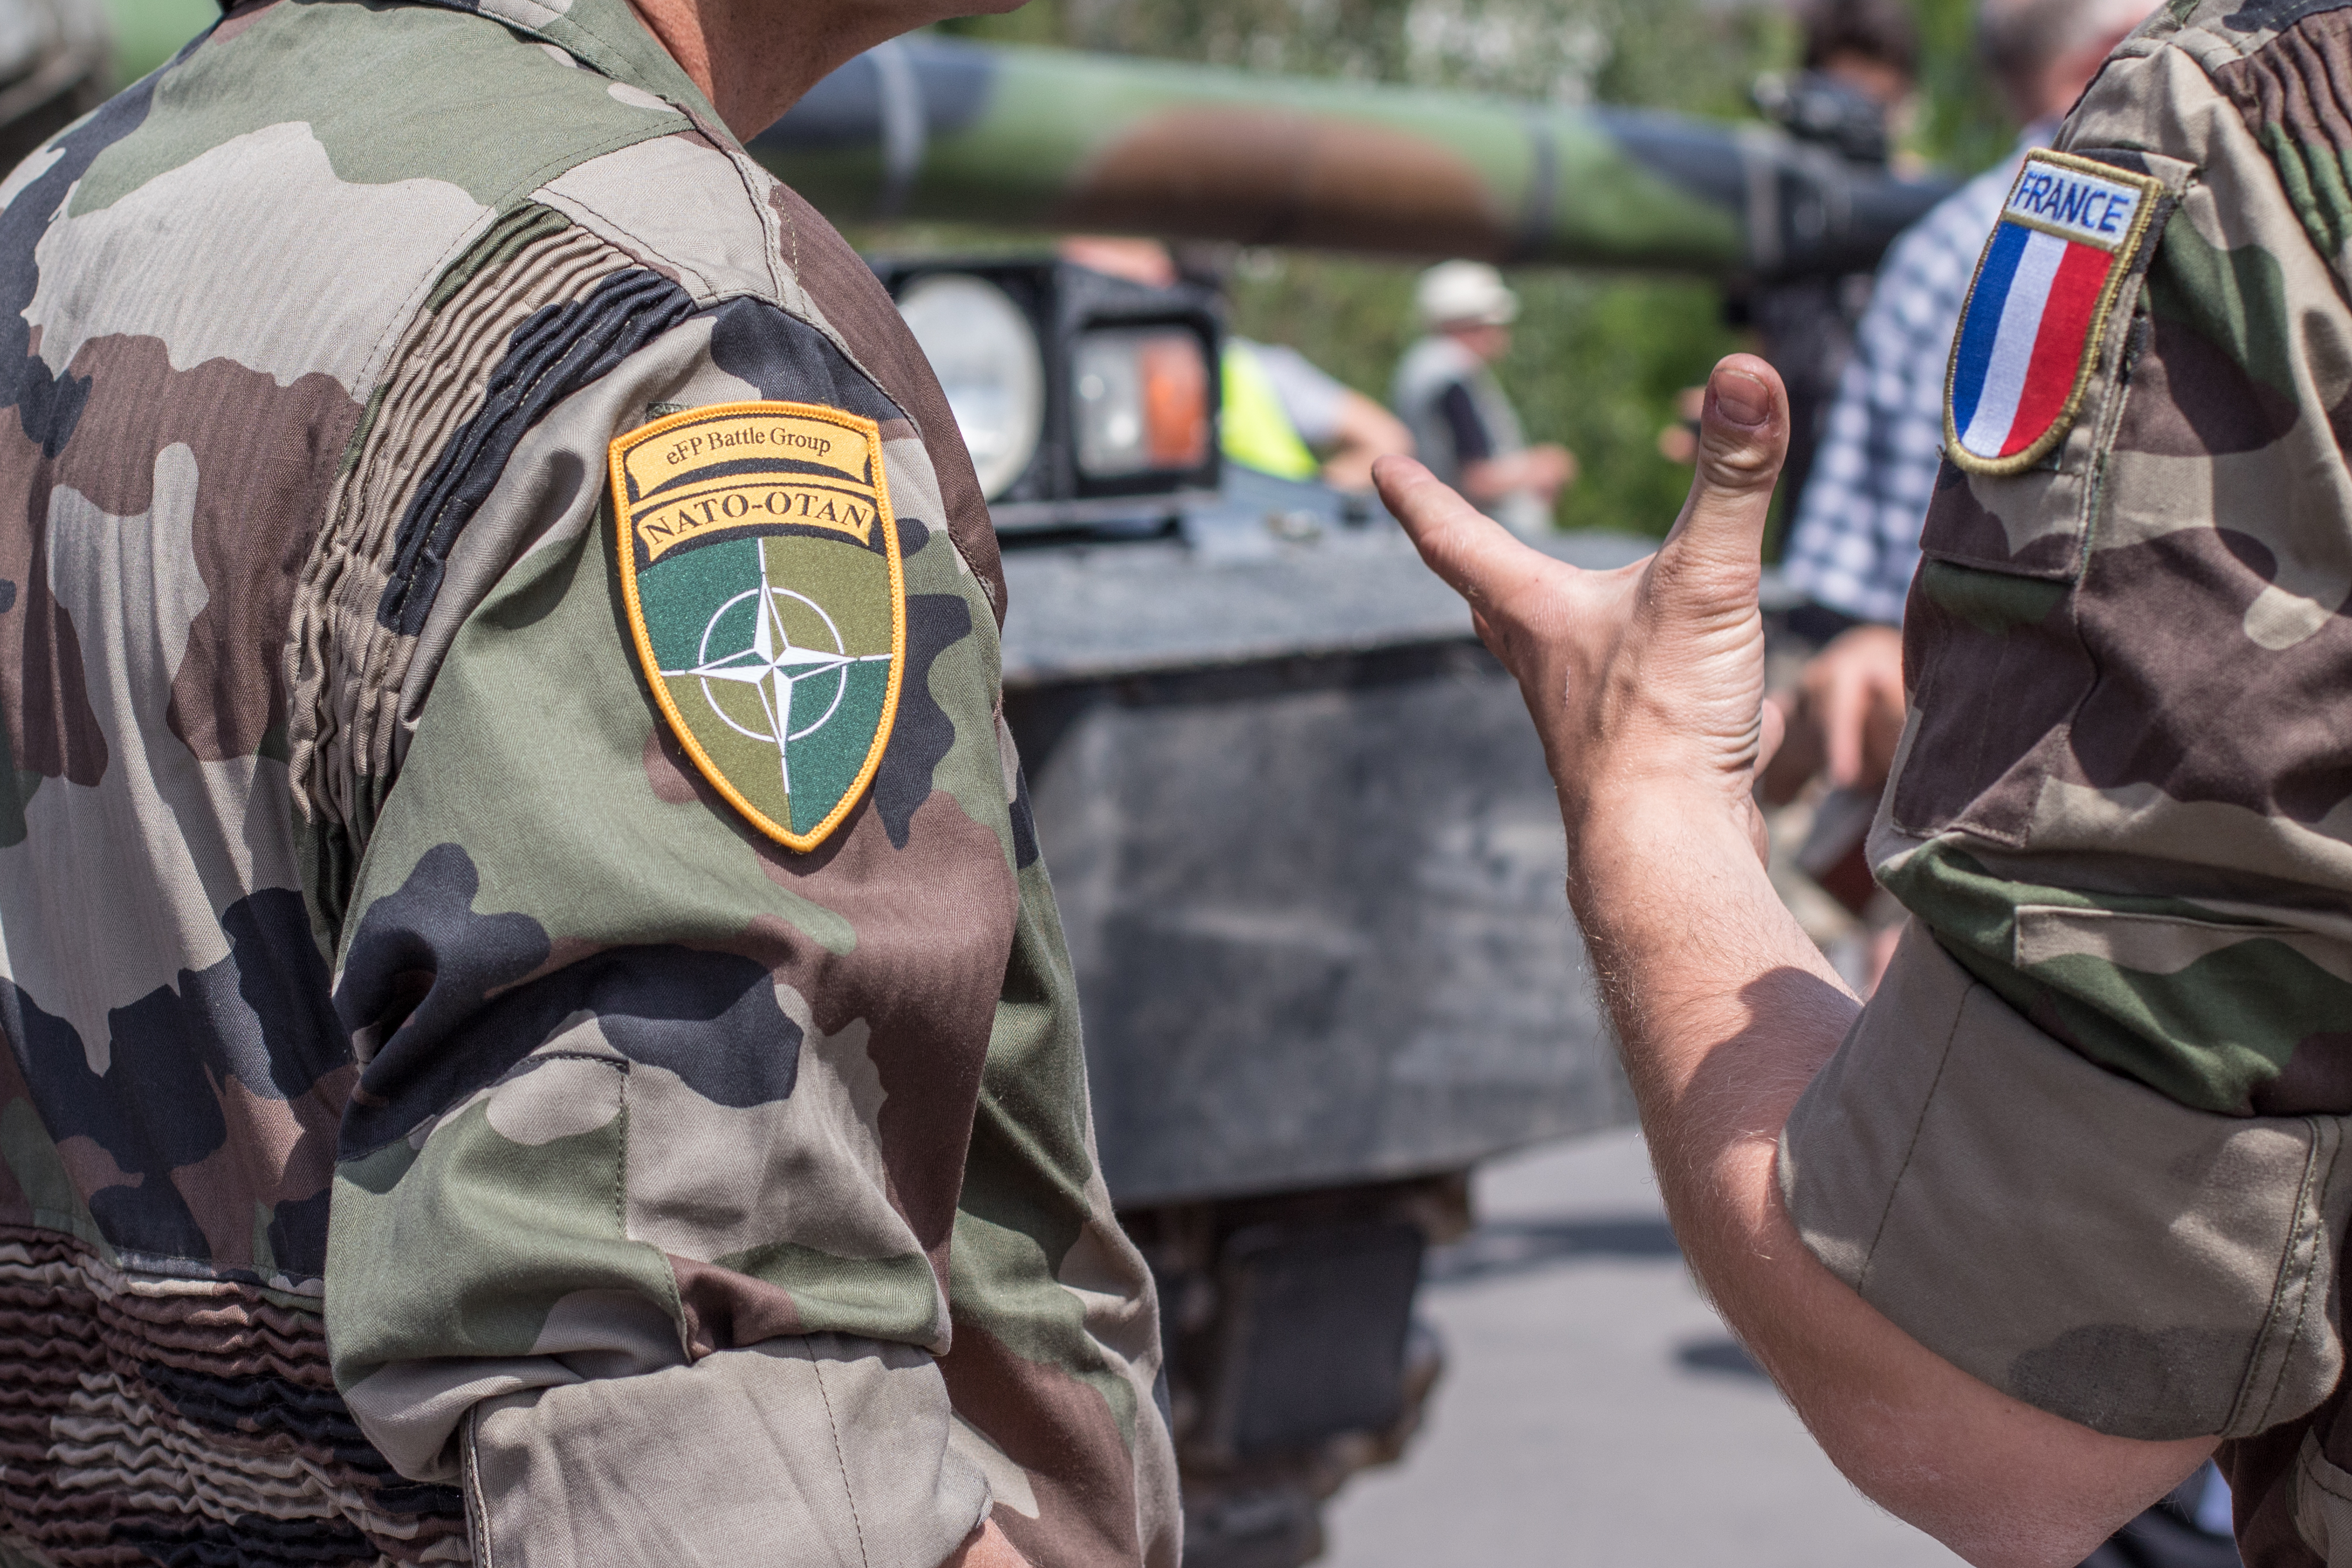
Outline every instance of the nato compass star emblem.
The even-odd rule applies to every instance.
[[[673,735],[706,779],[761,832],[798,851],[816,848],[849,816],[877,769],[898,707],[907,638],[903,567],[874,423],[835,408],[761,402],[694,410],[658,421],[613,443],[613,489],[623,593],[643,671]]]
[[[841,712],[850,687],[850,665],[890,660],[891,653],[858,655],[845,653],[838,627],[814,599],[791,590],[772,587],[764,580],[767,562],[761,552],[762,584],[731,599],[714,614],[700,641],[701,662],[688,669],[662,671],[665,679],[690,677],[701,682],[701,695],[711,711],[734,732],[775,751],[782,787],[788,797],[792,790],[791,744],[819,735]],[[798,722],[802,682],[811,682],[826,694],[822,711],[803,724]],[[792,619],[811,619],[822,627],[821,646],[798,646],[793,642]],[[735,716],[745,706],[722,695],[731,686],[755,694],[759,714]],[[730,653],[714,653],[714,649],[741,643],[743,623],[751,624],[750,643]]]

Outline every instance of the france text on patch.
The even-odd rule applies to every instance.
[[[2104,173],[2095,174],[2057,163],[2047,154],[2029,158],[2004,207],[2004,217],[2065,239],[2079,241],[2110,252],[2120,250],[2131,235],[2139,208],[2150,197],[2138,186]]]
[[[898,705],[906,641],[905,575],[874,422],[838,409],[797,403],[746,402],[689,410],[657,420],[611,443],[611,474],[617,558],[631,632],[645,676],[674,737],[712,786],[761,832],[796,850],[814,849],[847,818],[879,767]]]
[[[1978,474],[2015,474],[2042,461],[2073,426],[2105,340],[2106,325],[2142,246],[2162,192],[2161,182],[2063,153],[2039,151],[2026,159],[1979,266],[1957,334],[1948,382],[1946,449],[1957,465]]]

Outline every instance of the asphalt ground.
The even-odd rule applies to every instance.
[[[1958,1557],[1864,1500],[1839,1476],[1697,1292],[1671,1236],[1638,1134],[1623,1130],[1544,1147],[1491,1164],[1477,1177],[1477,1229],[1433,1260],[1420,1309],[1445,1340],[1448,1364],[1422,1430],[1400,1464],[1358,1476],[1328,1507],[1329,1568],[1578,1567],[1953,1568]]]

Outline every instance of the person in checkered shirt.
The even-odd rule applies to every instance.
[[[2008,160],[1963,186],[1898,238],[1882,265],[1796,516],[1780,569],[1784,580],[1810,601],[1790,616],[1793,629],[1821,646],[1793,691],[1775,695],[1789,723],[1789,742],[1772,771],[1795,782],[1818,770],[1836,788],[1876,794],[1886,778],[1904,720],[1900,626],[1909,584],[1919,562],[1919,533],[1941,463],[1947,368],[1958,323],[1980,253],[2027,151],[2043,145],[2114,47],[2154,8],[2151,0],[1986,0],[1979,12],[1979,41],[1988,64],[2026,129]]]
[[[1918,534],[1941,461],[1947,360],[1976,263],[2027,150],[2047,144],[2052,120],[2031,126],[2010,156],[1948,198],[1896,240],[1878,274],[1809,485],[1805,487],[1781,570],[1786,580],[1844,622],[1899,624],[1909,583],[1919,559]]]

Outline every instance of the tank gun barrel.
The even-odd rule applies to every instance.
[[[1868,269],[1895,235],[1951,188],[1942,181],[1901,178],[1761,123],[1731,124],[1637,110],[1571,108],[1464,93],[1266,75],[1160,61],[914,36],[874,48],[828,77],[751,147],[769,167],[837,222],[908,218],[1306,246],[1415,257],[1446,256],[1776,278]]]

